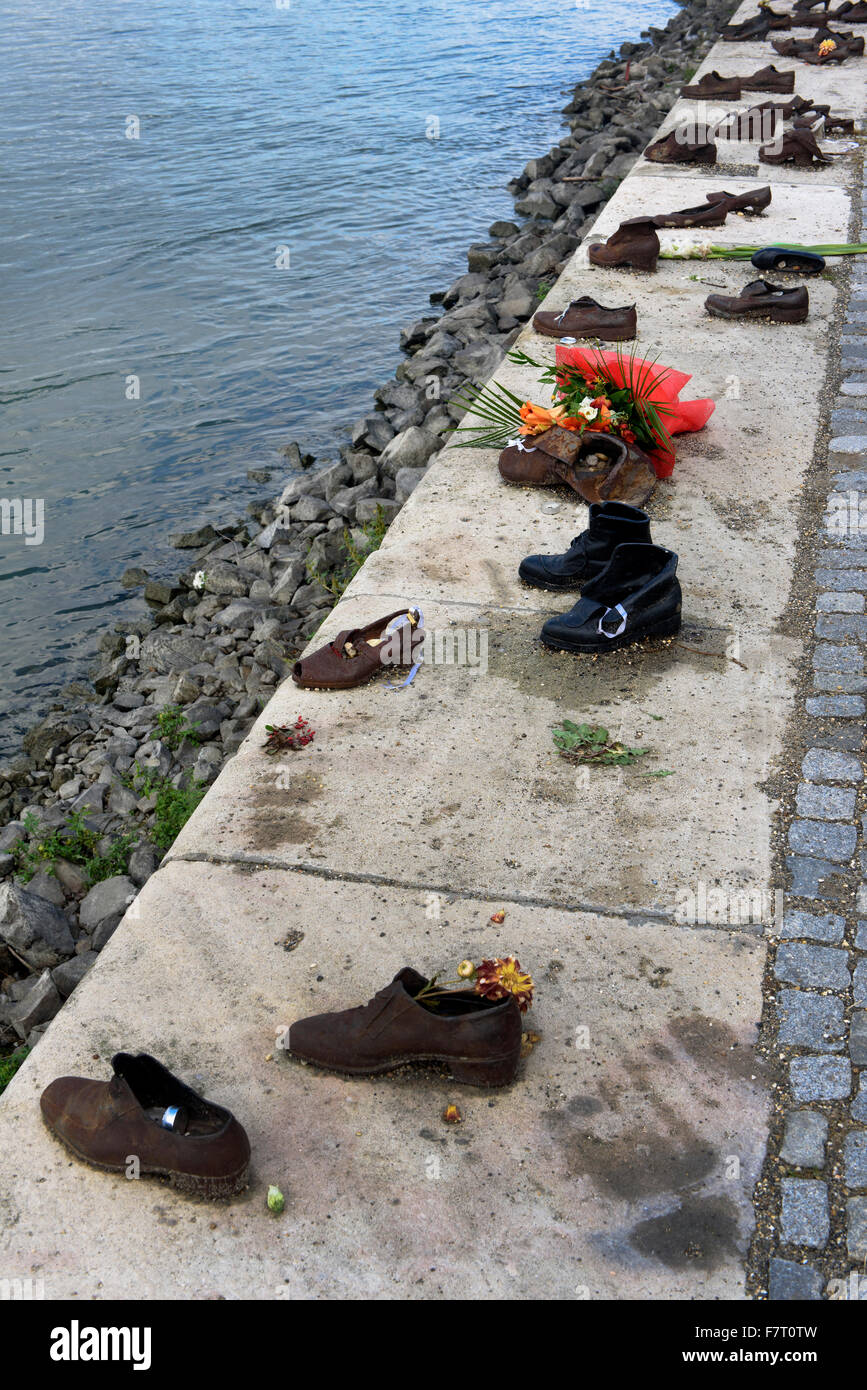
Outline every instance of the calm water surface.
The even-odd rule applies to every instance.
[[[399,361],[398,329],[428,309],[428,296],[466,270],[465,250],[495,218],[514,215],[505,182],[558,139],[565,90],[590,72],[607,50],[675,12],[674,0],[593,0],[588,10],[562,0],[338,0],[277,4],[272,0],[64,0],[5,0],[0,38],[3,208],[0,265],[4,330],[0,347],[0,496],[45,499],[45,541],[29,547],[20,536],[0,536],[0,746],[7,750],[65,681],[87,670],[99,635],[113,619],[140,611],[117,581],[130,563],[168,574],[183,566],[165,541],[170,528],[237,515],[262,490],[245,479],[250,466],[281,466],[280,449],[295,438],[315,454],[331,455]],[[439,121],[439,139],[427,139],[431,116]]]

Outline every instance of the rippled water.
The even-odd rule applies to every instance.
[[[132,615],[140,602],[119,588],[119,575],[133,562],[167,574],[182,566],[165,537],[177,525],[240,514],[258,490],[245,479],[249,466],[280,465],[280,448],[294,438],[315,453],[331,454],[399,361],[398,329],[428,309],[427,296],[466,270],[465,250],[495,218],[514,215],[504,183],[559,138],[564,91],[589,73],[608,49],[675,12],[675,0],[590,0],[589,7],[549,0],[331,0],[329,4],[272,0],[63,0],[5,0],[0,38],[3,198],[0,498],[44,498],[46,535],[40,546],[0,533],[0,746],[7,747],[65,681],[87,669],[98,636],[113,617]]]

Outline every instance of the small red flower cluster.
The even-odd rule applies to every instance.
[[[287,750],[299,750],[311,742],[315,736],[315,731],[304,717],[299,716],[293,726],[266,726],[267,737],[264,745],[266,753],[273,754]]]

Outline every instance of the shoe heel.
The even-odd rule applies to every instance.
[[[682,616],[680,610],[669,617],[661,620],[652,626],[645,635],[653,637],[661,637],[674,635],[681,629],[682,623]]]
[[[490,1088],[507,1086],[513,1082],[517,1073],[518,1053],[514,1055],[488,1061],[460,1060],[449,1060],[449,1066],[454,1080],[464,1084]]]

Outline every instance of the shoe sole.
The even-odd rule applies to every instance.
[[[288,1055],[297,1061],[327,1073],[333,1073],[354,1078],[377,1076],[419,1066],[443,1066],[448,1068],[454,1081],[483,1088],[500,1088],[512,1084],[517,1074],[518,1059],[508,1056],[481,1061],[471,1058],[458,1059],[435,1054],[386,1059],[376,1065],[362,1067],[336,1066],[291,1050]]]
[[[559,650],[572,652],[597,654],[632,646],[650,638],[658,638],[675,635],[682,627],[682,616],[678,615],[674,618],[665,620],[651,626],[637,634],[625,634],[618,638],[607,640],[604,648],[594,644],[585,644],[551,640],[542,635],[541,640],[544,646],[551,650]]]
[[[538,335],[556,339],[566,336],[573,336],[582,340],[589,341],[596,340],[600,341],[613,342],[633,341],[636,337],[636,332],[629,332],[617,334],[586,334],[574,333],[568,329],[556,332],[547,328],[539,327],[534,324],[533,329]]]
[[[584,583],[588,582],[590,576],[584,579],[576,580],[566,584],[545,583],[534,579],[528,579],[519,570],[518,577],[520,582],[527,588],[559,593],[579,590]]]
[[[777,309],[749,310],[742,312],[732,312],[715,307],[705,306],[709,315],[729,321],[750,320],[757,319],[777,323],[796,324],[806,322],[809,310],[794,310],[781,308]]]
[[[225,1200],[244,1191],[249,1186],[249,1162],[237,1174],[219,1178],[209,1178],[173,1172],[157,1168],[140,1167],[140,1177],[153,1177],[168,1181],[173,1188],[184,1195],[207,1200]],[[126,1165],[112,1165],[100,1164],[78,1150],[69,1139],[53,1127],[43,1114],[43,1122],[54,1138],[63,1145],[72,1156],[95,1170],[115,1174],[126,1174]]]

